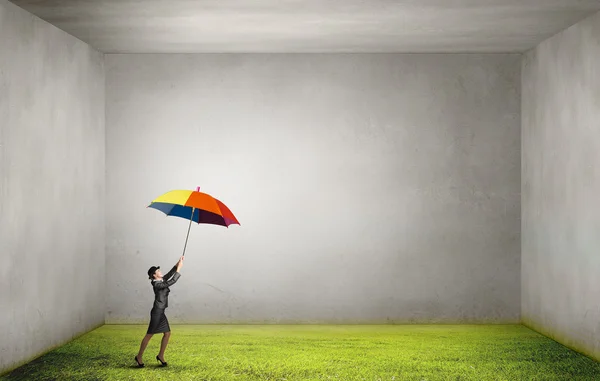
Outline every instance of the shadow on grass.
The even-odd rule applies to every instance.
[[[160,368],[160,365],[147,365],[143,368],[139,368],[136,364],[127,365],[125,359],[119,359],[117,361],[112,357],[106,354],[99,355],[94,357],[88,357],[82,354],[72,353],[50,352],[0,377],[0,381],[28,381],[32,380],[39,381],[63,381],[69,379],[64,373],[65,370],[72,370],[73,366],[84,367],[88,369],[92,367],[96,367],[118,369],[137,369],[142,370],[147,369]],[[86,381],[103,381],[102,378],[95,377],[88,374],[84,376]]]
[[[9,380],[11,381],[20,380],[37,379],[41,381],[58,381],[58,378],[52,377],[40,378],[38,374],[39,368],[45,366],[50,363],[58,357],[64,357],[62,356],[58,356],[54,353],[48,353],[30,362],[15,369],[11,372],[1,377],[0,376],[0,380]]]

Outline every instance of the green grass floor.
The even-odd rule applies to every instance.
[[[368,380],[482,380],[600,380],[600,364],[521,325],[389,325],[367,326],[325,325],[268,325],[264,326],[216,325],[172,325],[172,336],[165,357],[169,364],[166,368],[159,367],[155,359],[162,335],[155,335],[144,355],[145,368],[135,368],[134,357],[147,327],[138,325],[105,325],[3,376],[0,380],[87,380]]]

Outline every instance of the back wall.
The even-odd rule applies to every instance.
[[[171,323],[251,323],[520,322],[520,55],[387,55],[309,55],[144,55],[106,55],[107,316],[106,323],[148,323],[153,294],[145,271],[152,265],[161,265],[166,272],[182,254],[188,222],[145,207],[151,200],[170,189],[200,189],[222,200],[236,215],[243,226],[192,226],[181,280],[171,288],[169,315]]]

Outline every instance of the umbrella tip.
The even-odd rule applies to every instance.
[[[197,193],[198,192],[200,191],[200,187],[198,185],[196,188]]]

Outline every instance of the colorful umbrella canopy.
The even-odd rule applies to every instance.
[[[227,206],[219,200],[205,193],[200,192],[199,186],[196,191],[186,190],[174,190],[166,193],[153,200],[148,207],[156,209],[163,212],[168,216],[174,216],[190,220],[190,224],[188,228],[188,234],[184,248],[184,256],[192,220],[199,224],[208,224],[219,225],[227,227],[232,224],[241,225]]]

